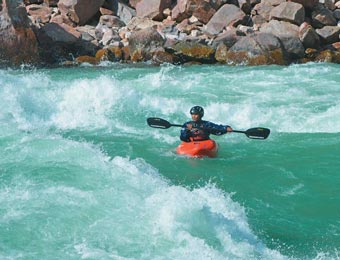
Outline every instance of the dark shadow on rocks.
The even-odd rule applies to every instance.
[[[59,24],[54,23],[50,23],[36,31],[39,47],[39,51],[42,61],[48,64],[60,64],[60,63],[68,60],[72,60],[76,57],[84,55],[94,56],[96,52],[99,48],[95,45],[88,41],[82,40],[80,33],[76,31],[71,27],[69,28],[64,25],[65,27]],[[73,30],[72,32],[68,31],[66,28]]]

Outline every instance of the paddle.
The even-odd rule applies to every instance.
[[[247,137],[253,139],[265,139],[269,136],[270,132],[270,129],[266,128],[258,127],[254,128],[251,128],[245,131],[235,130],[233,130],[233,132],[238,133],[242,133],[246,134]],[[182,127],[182,125],[176,124],[172,124],[165,120],[160,118],[152,117],[151,118],[147,118],[147,122],[150,127],[157,128],[166,129],[172,127],[170,126],[178,127]]]
[[[165,120],[160,118],[150,117],[152,118],[147,118],[147,122],[149,126],[155,128],[159,128],[166,129],[171,127],[172,126],[178,127],[182,127],[182,125],[174,124],[172,124]]]

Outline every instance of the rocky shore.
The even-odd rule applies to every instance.
[[[183,0],[0,0],[0,66],[17,66],[23,64],[31,64],[36,66],[73,65],[84,63],[98,64],[103,61],[120,62],[149,62],[153,64],[170,63],[174,64],[197,63],[212,63],[255,65],[275,64],[284,65],[314,61],[340,63],[340,0]]]

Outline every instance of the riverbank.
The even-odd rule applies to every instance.
[[[208,64],[220,63],[234,65],[261,65],[270,64],[287,65],[293,63],[318,62],[318,61],[340,63],[340,42],[339,38],[340,2],[336,0],[296,0],[292,1],[278,0],[208,0],[157,0],[153,1],[141,0],[100,0],[96,1],[82,0],[69,1],[65,0],[3,0],[0,5],[0,43],[3,47],[0,51],[0,61],[3,66],[30,64],[38,66],[73,65],[84,63],[98,64],[102,61],[121,62],[149,62],[153,64],[169,63],[174,64],[199,63]]]

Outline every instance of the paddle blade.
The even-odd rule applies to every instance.
[[[171,124],[167,121],[163,119],[159,118],[151,117],[152,118],[147,118],[147,122],[150,127],[157,128],[166,129],[171,127]]]
[[[249,129],[244,133],[248,136],[247,137],[254,139],[265,139],[269,136],[270,132],[270,129],[266,128],[265,128],[258,127]]]

